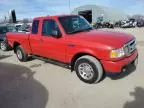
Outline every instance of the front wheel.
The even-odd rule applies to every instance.
[[[102,79],[103,75],[103,69],[99,61],[95,58],[91,56],[82,56],[84,57],[80,57],[76,62],[75,65],[75,69],[76,73],[80,80],[85,81],[83,82],[91,84],[93,83],[97,83]]]
[[[28,55],[21,46],[18,46],[16,49],[16,54],[18,59],[22,62],[26,62],[28,58]]]
[[[0,45],[1,50],[3,51],[7,51],[8,48],[6,43],[5,42],[1,42]]]

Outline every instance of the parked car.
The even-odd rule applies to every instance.
[[[4,51],[6,51],[12,48],[10,46],[8,43],[6,35],[7,32],[14,32],[15,30],[14,26],[10,25],[3,25],[1,26],[0,27],[0,49]]]
[[[103,28],[114,28],[114,24],[111,22],[105,22],[101,25],[103,25]]]
[[[102,22],[98,23],[96,22],[92,24],[93,28],[97,29],[106,28],[114,28],[114,24],[110,22]]]
[[[137,26],[137,21],[136,23],[135,19],[131,19],[127,21],[125,20],[121,22],[121,28],[132,28]]]
[[[93,29],[86,19],[80,16],[74,15],[67,15],[63,16],[50,16],[35,18],[33,21],[32,29],[31,33],[7,33],[8,42],[13,49],[16,54],[18,59],[22,62],[26,62],[29,55],[33,55],[38,57],[47,58],[64,63],[70,66],[72,71],[76,71],[77,76],[83,81],[87,83],[98,83],[102,78],[104,74],[115,75],[119,75],[124,72],[127,73],[126,70],[130,63],[131,64],[137,65],[138,57],[138,52],[136,48],[136,40],[133,35],[118,32],[102,31]]]
[[[14,25],[16,29],[16,31],[20,31],[19,30],[23,24],[24,23],[18,23]]]
[[[19,28],[18,32],[30,32],[30,27],[31,29],[30,25],[26,24],[24,24]]]
[[[114,27],[121,27],[121,21],[117,21],[116,23],[115,21]]]
[[[144,20],[143,19],[139,19],[137,22],[137,27],[144,27]]]
[[[121,24],[121,28],[127,28],[132,27],[129,23],[129,21],[122,21]]]

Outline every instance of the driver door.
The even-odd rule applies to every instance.
[[[47,19],[43,21],[42,30],[42,49],[43,53],[42,51],[43,56],[48,58],[53,59],[55,60],[64,62],[65,60],[66,46],[65,42],[65,38],[61,37],[62,38],[57,38],[57,37],[53,35],[53,33],[58,32],[60,33],[60,30],[55,20],[51,19]]]

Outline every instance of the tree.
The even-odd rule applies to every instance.
[[[25,18],[21,21],[24,23],[29,23],[29,19],[27,18]]]

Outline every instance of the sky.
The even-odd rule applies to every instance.
[[[8,14],[9,10],[14,9],[15,9],[17,16],[19,19],[24,18],[32,18],[38,16],[52,15],[61,14],[67,14],[71,12],[74,8],[84,5],[92,4],[94,5],[98,5],[106,7],[108,7],[119,10],[125,13],[126,14],[130,15],[137,14],[143,14],[144,16],[144,0],[5,0],[0,0],[0,18],[4,18],[4,16],[8,16]],[[70,1],[70,9],[69,6],[69,1]]]

